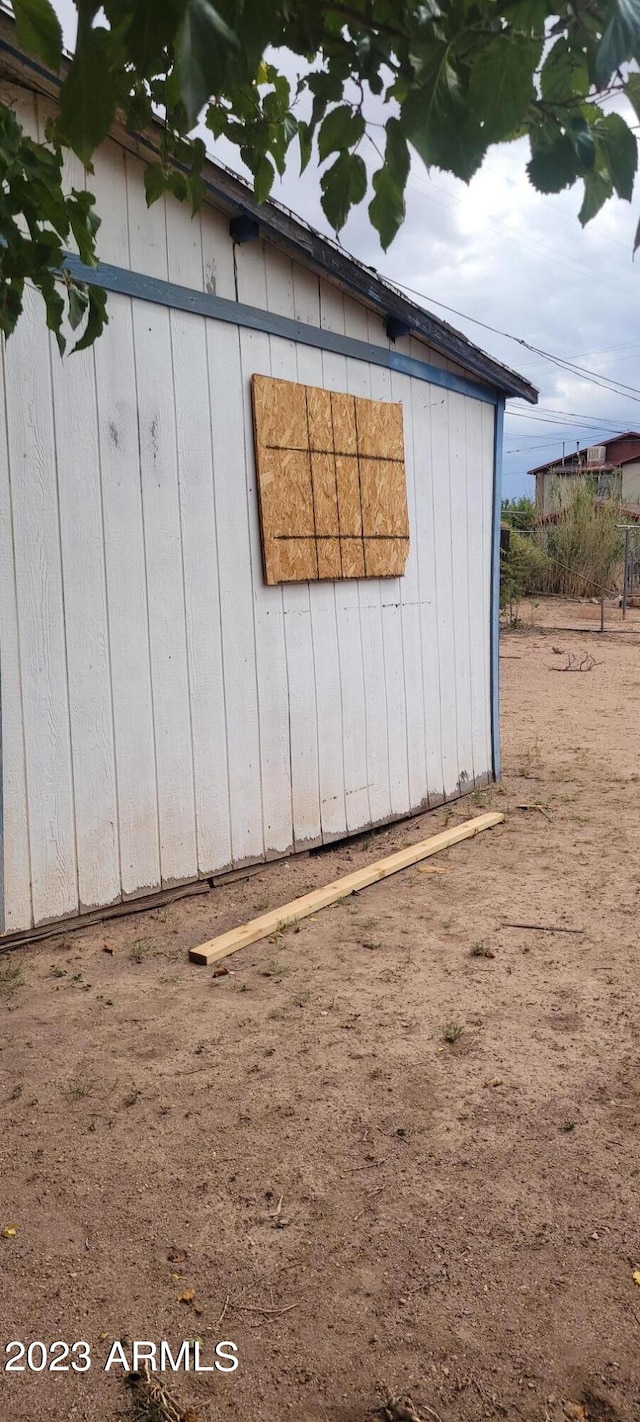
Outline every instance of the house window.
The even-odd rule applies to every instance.
[[[621,497],[621,480],[622,476],[620,471],[598,472],[596,480],[597,497],[605,499],[611,498],[618,499]]]
[[[404,573],[409,545],[402,407],[254,374],[252,382],[256,454],[265,581],[269,584],[310,580],[400,576]]]

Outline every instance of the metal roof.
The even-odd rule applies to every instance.
[[[599,469],[615,469],[626,463],[635,462],[640,458],[640,449],[630,450],[626,457],[623,452],[618,460],[606,459],[596,464],[588,464],[583,458],[589,449],[604,447],[607,454],[610,448],[626,442],[640,441],[640,433],[636,431],[627,431],[620,434],[602,438],[582,447],[567,452],[564,457],[560,455],[555,458],[527,471],[530,475],[542,474],[554,470],[564,468],[567,473],[584,472],[595,472]]]

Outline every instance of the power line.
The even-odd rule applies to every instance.
[[[551,362],[569,374],[577,374],[580,378],[618,395],[640,404],[640,389],[598,377],[595,373],[537,347],[523,338],[513,335],[477,318],[472,317],[414,288],[396,280],[388,282],[401,290],[416,296],[464,320],[511,341]]]
[[[619,430],[619,422],[593,419],[579,416],[563,418],[563,412],[558,412],[555,418],[544,415],[530,415],[524,412],[516,411],[507,411],[506,418],[517,419],[574,429],[581,428],[587,430],[602,429],[610,432]]]
[[[574,356],[578,358],[589,358],[593,356],[605,354],[633,347],[637,348],[640,343],[637,339],[612,346],[589,351],[578,352],[574,352]],[[544,361],[524,362],[524,370],[527,371],[538,367],[544,363]],[[632,358],[632,355],[626,355],[611,363],[614,364]]]
[[[563,418],[575,417],[576,421],[592,422],[602,426],[610,425],[617,430],[619,422],[607,417],[590,416],[587,412],[561,409],[557,411],[552,407],[541,405],[535,407],[535,411],[509,409],[506,413],[508,417],[516,418],[536,419],[547,414]]]
[[[629,385],[602,377],[598,374],[567,360],[566,358],[556,356],[540,351],[540,354],[544,355],[560,368],[572,373],[578,374],[582,378],[587,377],[591,383],[598,384],[626,398],[633,399],[640,404],[640,389]]]

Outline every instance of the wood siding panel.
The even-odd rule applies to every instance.
[[[358,596],[365,694],[365,742],[368,795],[372,822],[381,821],[393,813],[392,804],[389,734],[389,711],[382,585],[368,578],[359,584]],[[354,395],[370,399],[379,391],[388,396],[391,386],[383,381],[374,386],[372,369],[354,361],[347,361],[348,386]],[[367,313],[351,301],[345,301],[345,326],[347,333],[365,340],[370,339]],[[369,428],[365,422],[361,425],[360,415],[364,407],[357,399],[356,443],[359,448],[361,427],[366,437]],[[363,544],[363,570],[368,572],[371,547]],[[363,503],[361,497],[360,505],[362,521]]]
[[[340,749],[343,767],[344,814],[340,834],[363,823],[369,814],[365,703],[361,638],[360,633],[358,588],[355,582],[336,582],[334,586],[342,729]],[[341,294],[326,283],[320,281],[320,323],[324,328],[345,332],[344,300]],[[344,356],[322,351],[323,386],[340,394],[347,389],[347,362]]]
[[[0,345],[0,374],[4,427],[0,435],[0,743],[1,750],[0,785],[2,794],[0,848],[4,858],[0,870],[0,893],[4,896],[0,908],[0,931],[12,932],[32,926],[31,877],[20,644],[17,595],[14,562],[14,535],[8,439],[8,418],[5,346],[3,341]]]
[[[139,423],[140,459],[149,617],[149,637],[152,677],[162,882],[166,884],[198,874],[192,737],[187,650],[183,560],[178,481],[171,319],[169,310],[134,301],[133,322]],[[147,270],[164,279],[167,275],[167,244],[164,200],[147,209],[139,178],[127,159],[127,192],[131,261],[135,270],[143,260]]]
[[[6,354],[7,433],[11,474],[18,615],[22,669],[22,691],[30,836],[34,924],[77,911],[79,904],[76,853],[65,632],[58,499],[55,429],[53,419],[51,361],[60,357],[50,349],[40,297],[26,287],[23,313]]]
[[[212,443],[212,420],[207,359],[206,319],[173,310],[170,314],[173,366],[179,491],[195,799],[198,874],[207,875],[232,865],[231,828],[229,810],[227,736]],[[167,201],[167,246],[169,279],[185,286],[200,287],[203,279],[203,247],[200,217],[194,217],[186,234],[182,206],[172,199]]]
[[[453,610],[454,586],[454,571],[452,541],[452,509],[449,434],[449,392],[432,387],[428,391],[430,410],[434,545],[433,558],[436,585],[441,744],[444,794],[451,795],[457,793],[461,768],[465,768],[458,760],[457,703],[457,687]]]
[[[493,756],[492,739],[492,620],[493,616],[492,593],[492,549],[494,514],[493,506],[494,490],[494,450],[496,414],[493,407],[482,408],[481,425],[483,507],[482,561],[479,572],[482,595],[484,695],[486,723],[484,761],[487,771],[491,773]]]
[[[411,381],[411,416],[413,443],[413,464],[415,508],[412,524],[414,536],[409,558],[408,576],[411,580],[413,565],[417,574],[415,584],[418,614],[422,687],[422,713],[420,709],[419,690],[408,714],[409,722],[415,717],[421,717],[422,729],[417,738],[423,741],[426,766],[426,780],[430,803],[437,803],[445,796],[442,751],[441,670],[436,561],[436,537],[431,422],[433,389]],[[409,736],[410,744],[409,759],[411,780],[413,755],[419,765],[420,754],[410,729]],[[405,665],[415,672],[419,659],[411,654],[412,642],[409,636]]]
[[[316,738],[312,756],[317,762],[319,813],[319,830],[323,839],[328,841],[343,833],[346,823],[344,772],[342,697],[337,622],[337,592],[335,583],[315,583],[308,586],[311,642],[315,700],[315,719],[312,723]],[[295,318],[320,325],[320,283],[314,275],[295,265],[293,273],[294,314]],[[297,378],[307,384],[318,386],[323,384],[323,355],[320,350],[299,346],[297,350]],[[292,756],[297,742],[303,757],[309,754],[308,744],[305,750],[305,726],[300,724],[294,736],[292,722]],[[292,587],[286,589],[286,594],[299,592]]]
[[[156,889],[161,885],[157,785],[149,633],[149,619],[141,483],[138,408],[133,336],[133,304],[127,297],[111,295],[108,303],[109,325],[94,349],[101,474],[116,771],[122,893],[125,897],[143,888]],[[103,259],[127,266],[129,255],[125,154],[116,144],[109,144],[101,151],[91,183],[102,218],[99,250]]]
[[[90,351],[75,354],[73,362],[52,359],[53,408],[58,472],[58,494],[65,622],[79,909],[84,911],[120,898],[119,836],[102,497],[94,352]],[[85,168],[71,151],[65,152],[63,183],[66,191],[83,188]],[[37,98],[39,140],[44,141],[47,123],[55,117],[55,106],[41,97]],[[71,350],[76,336],[65,323],[66,349]],[[70,249],[77,252],[77,244],[71,239]]]
[[[322,840],[320,801],[316,676],[311,617],[311,590],[309,585],[289,583],[282,588],[288,687],[292,814],[294,843],[296,847],[316,845]],[[266,293],[268,309],[291,318],[297,314],[292,262],[267,245],[265,252]],[[301,374],[302,349],[293,342],[272,337],[270,341],[271,372],[274,377],[307,383]],[[320,471],[312,469],[313,491],[316,525],[319,518],[328,516],[323,511]],[[325,559],[323,566],[327,576],[328,545],[323,544],[316,551],[316,557]]]
[[[409,551],[404,576],[396,585],[399,597],[402,637],[408,797],[411,807],[426,801],[430,790],[427,769],[424,688],[424,666],[422,609],[419,576],[419,559],[425,532],[422,522],[422,508],[418,506],[417,483],[429,486],[430,468],[420,443],[415,438],[412,382],[407,377],[391,373],[391,393],[394,400],[401,400],[403,406],[406,477],[406,492],[410,538]]]
[[[467,555],[470,655],[470,689],[473,763],[475,775],[483,774],[483,767],[490,763],[489,722],[488,642],[489,624],[484,573],[488,551],[490,567],[490,539],[488,545],[486,534],[491,515],[491,503],[487,509],[485,500],[484,467],[485,452],[483,434],[482,409],[480,402],[465,400],[466,453],[467,475]]]
[[[59,478],[59,503],[74,796],[80,910],[90,909],[119,899],[121,887],[119,836],[106,579],[96,388],[93,351],[75,354],[72,365],[55,357],[52,362],[55,433]]]
[[[469,535],[467,461],[466,398],[450,391],[449,396],[449,469],[448,489],[450,501],[451,550],[452,554],[454,658],[456,690],[459,789],[465,789],[474,782],[471,633],[469,569]]]
[[[253,592],[244,432],[244,409],[239,328],[206,321],[207,364],[213,456],[215,520],[217,533],[218,577],[228,764],[228,795],[231,830],[231,856],[235,866],[264,856],[258,697]],[[206,207],[201,214],[204,288],[232,300],[237,296],[234,251],[229,235],[228,219]]]
[[[275,857],[293,847],[289,729],[288,684],[282,587],[266,588],[263,583],[256,472],[252,423],[251,378],[253,374],[271,375],[270,338],[267,334],[243,329],[240,333],[246,497],[249,525],[255,628],[256,675],[258,690],[264,852],[269,857]],[[264,249],[262,243],[249,243],[236,248],[237,293],[239,301],[264,308],[267,302]]]
[[[225,683],[224,687],[229,768],[228,785],[231,826],[232,861],[237,865],[262,857],[264,850],[260,764],[259,722],[251,558],[249,542],[244,440],[237,433],[243,429],[244,410],[242,396],[239,331],[235,328],[207,322],[207,347],[212,426],[216,523],[218,538],[219,596]]]

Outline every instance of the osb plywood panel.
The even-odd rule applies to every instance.
[[[409,544],[402,406],[254,374],[252,380],[256,453],[265,577],[267,583],[370,577],[394,577],[404,574]]]

